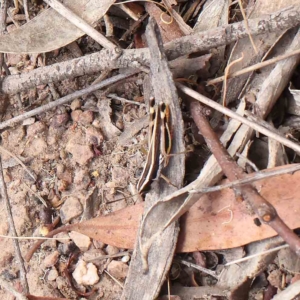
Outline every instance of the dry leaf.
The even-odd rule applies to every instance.
[[[237,247],[255,241],[276,235],[276,233],[269,227],[265,225],[258,226],[254,224],[255,215],[251,216],[248,213],[243,203],[238,203],[232,190],[227,189],[219,192],[211,193],[204,196],[181,218],[181,229],[177,249],[178,252],[191,252],[199,250],[222,249]],[[132,249],[134,246],[137,230],[143,210],[143,204],[131,206],[104,217],[97,218],[77,224],[71,225],[68,230],[77,231],[92,238],[100,240],[105,243],[122,248]],[[272,178],[267,179],[254,183],[256,187],[264,197],[274,205],[282,219],[292,228],[300,227],[300,221],[298,217],[300,210],[298,202],[300,183],[300,173],[299,171],[291,175],[287,174]]]
[[[27,23],[9,34],[1,36],[0,45],[0,52],[9,53],[39,53],[48,52],[62,47],[70,43],[84,35],[84,32],[79,29],[51,8],[49,8]],[[62,3],[87,22],[92,25],[101,18],[115,1],[115,0],[66,0]]]

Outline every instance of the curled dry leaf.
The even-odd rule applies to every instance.
[[[225,189],[220,191],[204,195],[181,219],[181,227],[177,249],[178,252],[189,252],[205,250],[233,248],[276,235],[276,233],[269,227],[265,225],[258,226],[254,224],[255,215],[251,215],[243,203],[237,202],[233,190]],[[133,249],[135,242],[137,231],[143,212],[143,203],[137,205],[128,207],[107,216],[95,218],[78,224],[69,225],[58,229],[58,231],[76,231],[107,244],[120,248]],[[291,228],[295,228],[300,227],[300,221],[298,217],[300,210],[298,203],[300,183],[300,170],[292,175],[287,174],[258,181],[253,184],[257,189],[271,204],[275,206],[280,216],[287,224]]]
[[[39,53],[48,52],[62,47],[70,43],[84,35],[84,32],[68,21],[53,9],[49,8],[27,23],[9,34],[2,36],[0,42],[0,52],[7,53]],[[87,22],[92,25],[103,16],[115,1],[116,0],[65,0],[63,4]]]

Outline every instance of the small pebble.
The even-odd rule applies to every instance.
[[[114,255],[119,253],[119,248],[118,248],[114,246],[108,245],[105,250],[108,255]]]
[[[126,278],[128,271],[129,268],[128,265],[120,261],[118,261],[114,260],[110,262],[107,268],[107,271],[114,277],[118,279],[122,279]]]
[[[70,106],[71,110],[74,111],[77,109],[79,109],[81,107],[81,103],[80,99],[77,99],[73,100]]]
[[[70,237],[76,245],[81,251],[87,251],[91,244],[91,239],[87,236],[77,232],[73,231],[72,230],[69,234]]]
[[[47,278],[49,281],[53,281],[56,280],[56,279],[58,276],[59,275],[57,270],[54,268],[52,268],[48,274]]]
[[[92,285],[96,284],[99,280],[100,279],[97,273],[97,269],[95,265],[91,263],[87,263],[82,260],[79,260],[73,273],[72,274],[73,277],[77,283],[77,284],[88,285]]]
[[[125,263],[129,262],[130,258],[130,256],[128,255],[126,255],[122,257],[121,261],[124,263]]]
[[[62,206],[60,210],[61,219],[63,224],[65,224],[69,222],[72,219],[80,215],[84,211],[80,202],[76,197],[71,196],[69,197],[68,197],[64,204]]]
[[[42,263],[41,266],[44,269],[54,266],[57,262],[59,258],[60,255],[58,251],[54,251],[54,252],[45,257],[45,258]]]

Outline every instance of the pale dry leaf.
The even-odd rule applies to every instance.
[[[6,35],[3,35],[0,40],[0,52],[7,53],[39,53],[48,52],[62,47],[70,43],[84,35],[84,32],[68,21],[53,9],[49,8],[41,13],[29,22],[17,29]],[[66,0],[62,2],[66,7],[70,9],[84,20],[90,24],[93,25],[103,16],[115,1],[116,0]]]
[[[181,228],[177,248],[177,252],[191,252],[201,250],[205,250],[224,249],[236,247],[276,235],[276,232],[266,225],[257,226],[254,222],[255,215],[250,215],[244,204],[237,201],[233,191],[229,189],[225,189],[220,191],[204,195],[199,200],[181,219]],[[134,246],[139,223],[143,212],[143,203],[120,210],[107,216],[95,218],[81,223],[68,226],[68,230],[76,231],[93,238],[120,248],[127,248],[132,249]],[[298,201],[298,193],[300,186],[300,173],[299,171],[291,175],[287,174],[262,180],[253,184],[264,197],[275,206],[281,218],[292,228],[296,228],[300,227]]]

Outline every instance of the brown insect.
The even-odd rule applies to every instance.
[[[161,163],[165,168],[169,161],[169,155],[171,151],[172,144],[171,140],[170,121],[171,120],[169,107],[164,102],[159,105],[155,104],[154,98],[150,98],[150,115],[149,134],[148,141],[149,149],[144,168],[137,186],[138,191],[141,193],[148,189],[153,179],[157,176],[157,172]]]

